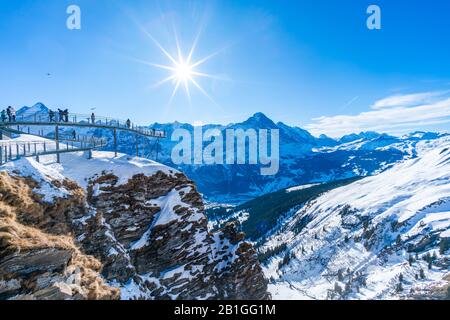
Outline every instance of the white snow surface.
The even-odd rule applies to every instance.
[[[428,271],[427,263],[420,258],[424,253],[435,254],[438,258],[449,257],[450,251],[439,254],[439,245],[425,246],[419,251],[419,259],[410,266],[407,260],[416,253],[405,250],[410,245],[418,245],[421,239],[430,235],[445,238],[450,235],[450,139],[445,137],[437,140],[420,142],[417,146],[418,158],[402,161],[384,172],[333,190],[317,198],[298,211],[282,229],[269,238],[262,249],[276,248],[283,243],[287,245],[287,251],[272,258],[264,269],[266,276],[272,279],[269,289],[275,299],[328,299],[334,290],[336,284],[343,288],[350,282],[350,289],[345,298],[352,299],[391,299],[405,297],[414,287],[439,281],[450,271],[448,267],[434,267]],[[395,288],[399,281],[400,273],[404,279],[402,292],[398,292]],[[302,219],[307,219],[308,223],[300,230],[293,228]],[[286,253],[294,255],[287,264],[280,264]],[[357,277],[365,279],[366,286],[355,286]],[[415,278],[423,268],[426,278],[418,280]],[[374,233],[369,237],[363,236],[368,229]],[[348,210],[347,214],[341,214],[346,205]],[[399,239],[403,245],[396,245]],[[367,226],[362,222],[367,219]]]

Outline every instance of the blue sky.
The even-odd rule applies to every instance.
[[[449,1],[325,0],[282,1],[248,0],[199,1],[107,0],[0,0],[0,105],[28,106],[40,101],[51,107],[69,107],[73,112],[86,113],[93,107],[98,114],[133,119],[143,124],[178,120],[183,122],[224,123],[241,121],[256,112],[263,112],[276,121],[304,127],[316,134],[323,133],[336,136],[354,131],[369,130],[397,133],[418,130],[447,130],[450,120],[450,40]],[[170,71],[155,67],[149,64],[171,64],[149,35],[175,57],[177,53],[174,29],[178,36],[183,55],[187,55],[197,34],[202,30],[192,60],[197,61],[214,53],[213,57],[196,68],[198,72],[210,74],[214,78],[198,77],[194,78],[210,98],[190,84],[190,100],[182,87],[171,101],[174,85],[171,81],[155,87],[156,83],[170,75]],[[66,29],[66,7],[71,4],[80,5],[82,15],[82,30]],[[380,5],[382,15],[382,29],[374,31],[366,28],[366,9],[371,4]]]

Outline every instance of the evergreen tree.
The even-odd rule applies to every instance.
[[[412,255],[409,255],[408,261],[410,266],[412,266],[412,265],[414,261],[414,259]]]
[[[448,249],[448,245],[446,240],[442,239],[441,240],[439,246],[439,251],[441,255],[445,254],[446,250]]]
[[[344,278],[342,270],[339,270],[338,273],[338,280],[342,282]]]
[[[367,220],[366,219],[363,223],[363,229],[366,230],[367,230],[367,229],[369,225],[369,221]]]
[[[432,257],[432,261],[436,260],[437,259],[437,255],[436,251],[434,251]]]
[[[349,282],[347,282],[345,286],[345,293],[349,293],[351,290],[351,286]]]
[[[337,294],[342,295],[342,289],[338,283],[336,281],[334,288],[334,290]]]
[[[425,279],[424,269],[423,271],[422,267],[419,272],[419,275],[421,279]]]

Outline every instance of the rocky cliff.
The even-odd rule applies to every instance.
[[[92,160],[86,160],[82,154],[63,156],[62,165],[38,163],[31,159],[23,159],[3,166],[0,176],[0,298],[35,299],[268,299],[267,285],[253,247],[245,242],[233,223],[214,233],[208,230],[202,199],[193,183],[181,173],[151,161],[123,156],[114,159],[111,154],[98,152]]]

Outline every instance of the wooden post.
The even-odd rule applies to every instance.
[[[118,155],[117,148],[117,131],[115,127],[114,129],[114,145],[115,157],[119,156]]]
[[[12,160],[12,148],[10,143],[9,146],[9,159]]]
[[[0,165],[4,164],[3,163],[3,147],[0,147]]]
[[[17,143],[16,146],[16,159],[19,159],[20,157],[19,149],[19,145]]]
[[[55,138],[56,148],[57,154],[56,152],[57,159],[57,163],[60,163],[60,155],[58,151],[59,151],[59,127],[57,124],[55,127]]]

